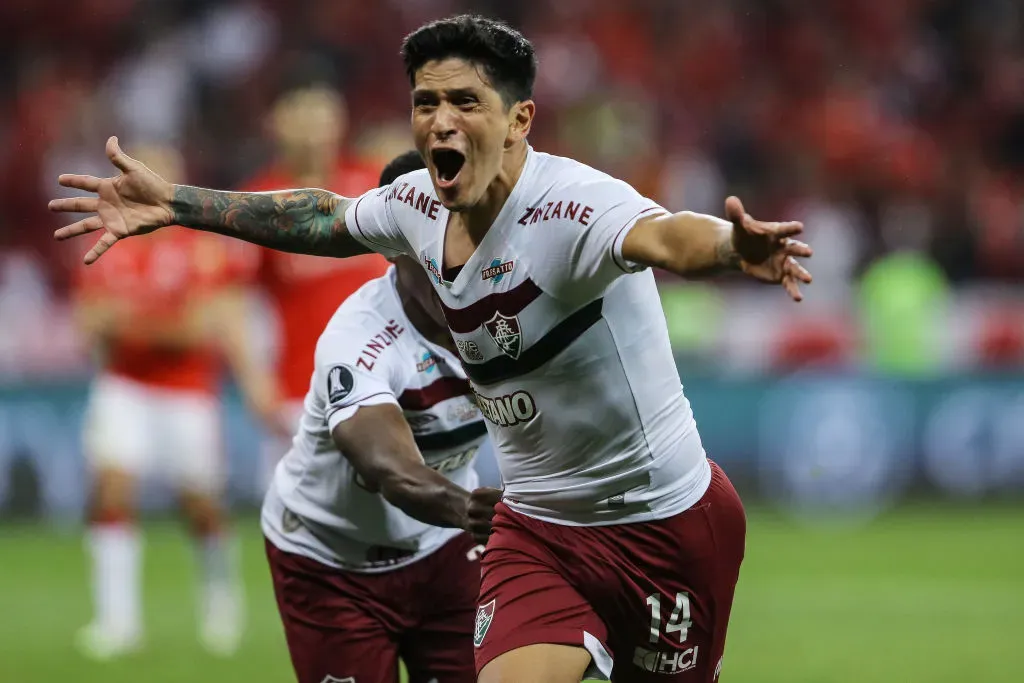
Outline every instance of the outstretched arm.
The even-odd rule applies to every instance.
[[[745,212],[739,199],[731,196],[726,202],[726,219],[690,212],[660,215],[638,221],[622,241],[622,257],[628,261],[662,269],[687,277],[701,276],[728,270],[737,270],[766,283],[781,284],[795,301],[803,299],[798,284],[811,282],[811,275],[796,259],[812,256],[811,247],[793,238],[802,233],[803,225],[798,222],[763,222],[755,220]]]
[[[52,200],[48,205],[52,211],[93,214],[56,231],[55,237],[60,240],[98,231],[103,233],[84,258],[87,264],[92,263],[119,240],[175,224],[234,237],[284,251],[341,257],[367,253],[367,249],[349,235],[344,215],[350,200],[324,190],[308,189],[261,193],[224,192],[171,184],[120,149],[116,137],[107,140],[106,152],[111,162],[121,173],[107,179],[84,175],[61,175],[57,181],[62,185],[95,194],[91,196]]]
[[[300,189],[258,193],[227,192],[174,184],[170,207],[172,224],[227,235],[282,251],[337,257],[345,257],[369,252],[349,235],[345,222],[345,212],[352,200],[321,189]]]

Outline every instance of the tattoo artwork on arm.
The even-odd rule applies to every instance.
[[[175,185],[171,207],[175,224],[209,231],[237,238],[282,251],[340,257],[366,253],[366,249],[351,237],[345,223],[344,214],[351,200],[321,189],[305,189],[258,193],[216,191],[191,186]]]
[[[715,252],[717,265],[720,269],[737,270],[741,268],[741,258],[735,248],[731,230],[717,243]]]

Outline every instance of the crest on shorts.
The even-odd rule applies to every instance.
[[[476,617],[474,633],[474,647],[480,647],[492,622],[495,610],[495,599],[487,603],[479,606]]]
[[[485,329],[498,347],[504,354],[514,359],[518,359],[522,345],[522,337],[520,324],[517,316],[508,317],[496,312],[492,318],[485,325]]]
[[[331,675],[326,675],[320,683],[356,683],[356,679],[353,677],[338,678]]]
[[[335,403],[342,400],[350,394],[354,385],[354,376],[351,370],[345,365],[336,365],[329,370],[327,380],[327,390],[329,403]]]

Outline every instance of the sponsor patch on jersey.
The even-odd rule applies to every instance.
[[[414,434],[424,432],[429,425],[436,421],[438,417],[432,414],[426,413],[415,415],[406,415],[406,420]]]
[[[447,417],[449,421],[457,423],[464,423],[480,418],[480,413],[472,396],[466,396],[471,400],[467,403],[453,403],[448,406],[447,413]]]
[[[425,257],[424,259],[426,270],[436,284],[439,284],[447,287],[451,285],[445,281],[442,276],[441,271],[436,260],[431,257],[429,258]]]
[[[329,370],[327,380],[327,389],[328,401],[333,404],[342,400],[350,394],[354,385],[354,376],[351,370],[345,365],[336,365]]]
[[[474,647],[480,647],[492,622],[495,611],[495,599],[487,603],[479,606],[475,621],[474,638]]]
[[[461,356],[468,361],[482,361],[484,357],[478,346],[475,342],[468,340],[456,340],[456,346]]]
[[[501,282],[505,274],[510,273],[514,267],[514,261],[510,261],[502,262],[500,258],[494,258],[489,265],[482,270],[482,280],[492,280],[496,284]]]
[[[417,372],[425,372],[429,374],[435,370],[438,360],[434,355],[429,352],[425,352],[419,362],[417,362]]]
[[[521,329],[518,316],[509,317],[497,312],[485,325],[486,330],[501,352],[514,359],[518,359],[522,346],[521,342],[522,338]]]

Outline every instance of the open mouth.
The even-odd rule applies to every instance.
[[[438,184],[442,187],[451,187],[457,178],[465,162],[465,157],[462,153],[452,149],[434,149],[431,154],[431,158],[436,169]]]

